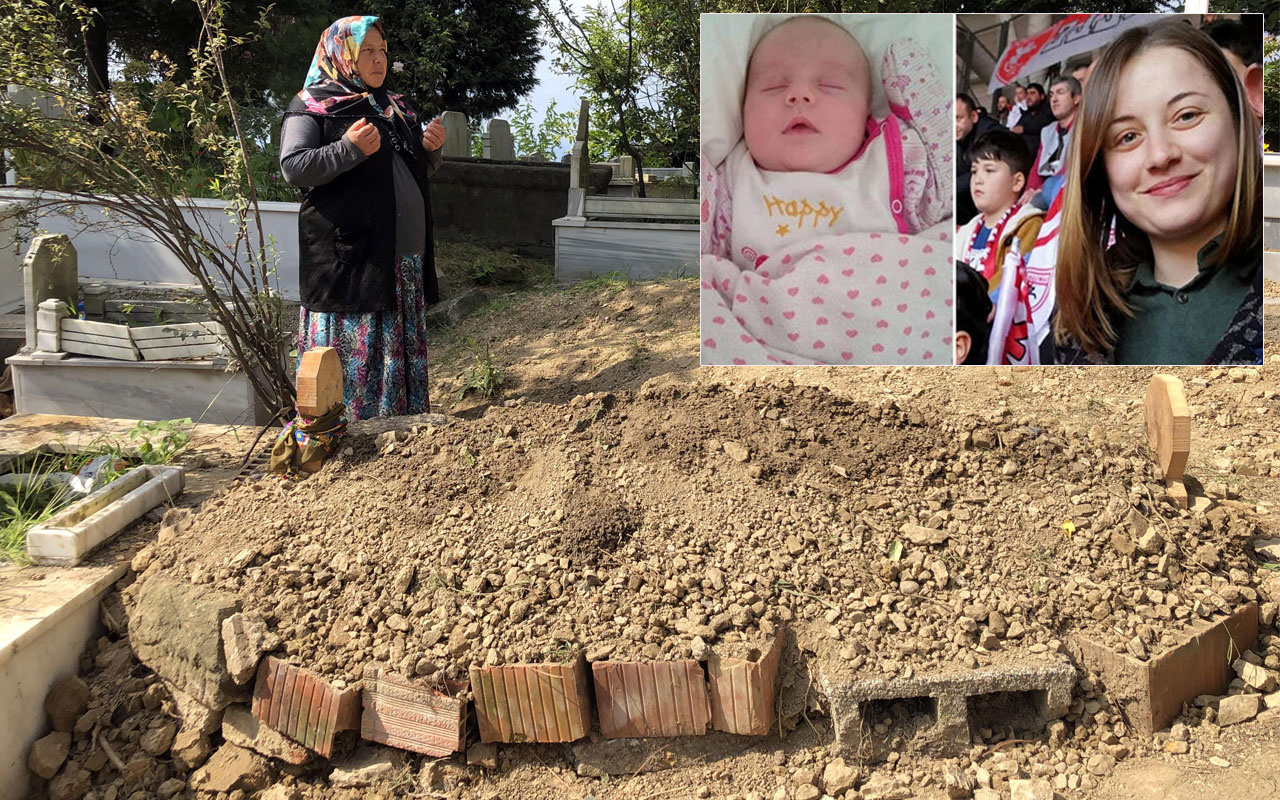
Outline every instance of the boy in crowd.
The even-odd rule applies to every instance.
[[[996,308],[991,337],[992,344],[988,363],[1039,363],[1034,345],[1028,346],[1028,326],[1030,322],[1030,285],[1026,273],[1027,260],[1036,243],[1044,213],[1030,204],[1018,204],[1026,186],[1033,159],[1021,136],[1006,130],[995,130],[980,136],[970,149],[971,165],[970,190],[978,214],[957,233],[957,263],[968,264],[988,282],[991,298]]]
[[[963,220],[972,217],[976,212],[971,199],[969,186],[971,167],[971,147],[976,140],[989,131],[1000,129],[999,122],[984,111],[971,96],[965,93],[957,93],[955,105],[956,158],[956,181],[955,185],[956,207],[956,220]]]

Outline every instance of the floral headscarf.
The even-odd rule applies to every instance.
[[[417,116],[403,100],[401,95],[388,92],[383,88],[369,89],[357,73],[356,64],[363,39],[371,28],[386,36],[378,16],[348,16],[335,21],[323,32],[309,69],[303,89],[297,94],[308,112],[319,114],[330,114],[339,111],[357,111],[350,106],[366,100],[380,116],[393,121],[397,116],[411,130],[417,125]]]

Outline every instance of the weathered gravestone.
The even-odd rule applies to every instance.
[[[484,136],[484,157],[488,159],[511,161],[515,159],[514,140],[507,120],[493,119],[488,122],[488,128]]]
[[[49,234],[35,237],[23,262],[24,298],[26,313],[26,346],[32,349],[37,349],[37,310],[45,300],[58,300],[74,306],[78,293],[78,264],[76,251],[66,234]]]
[[[586,196],[590,191],[590,161],[588,147],[589,119],[589,102],[584,99],[581,103],[577,135],[571,150],[570,171],[570,184],[567,213],[568,217],[586,217]]]
[[[466,116],[460,112],[452,111],[446,111],[440,117],[446,133],[446,140],[443,146],[442,155],[448,157],[471,157],[470,132]]]

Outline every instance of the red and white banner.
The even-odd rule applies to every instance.
[[[991,93],[1012,83],[1019,77],[1036,72],[1051,64],[1063,61],[1074,55],[1105,46],[1122,31],[1151,22],[1154,15],[1146,14],[1072,14],[1045,30],[1033,36],[1011,42],[998,60],[988,88]]]

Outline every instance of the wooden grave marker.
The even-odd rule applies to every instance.
[[[1182,480],[1189,452],[1190,440],[1190,410],[1185,398],[1182,381],[1173,375],[1157,373],[1150,380],[1145,399],[1145,415],[1147,438],[1153,455],[1164,476],[1164,481],[1169,493],[1184,509],[1190,505],[1187,492]]]
[[[296,380],[297,410],[301,416],[311,419],[321,416],[336,403],[342,402],[343,392],[343,378],[341,361],[337,350],[331,347],[319,347],[305,352],[300,361]]]

